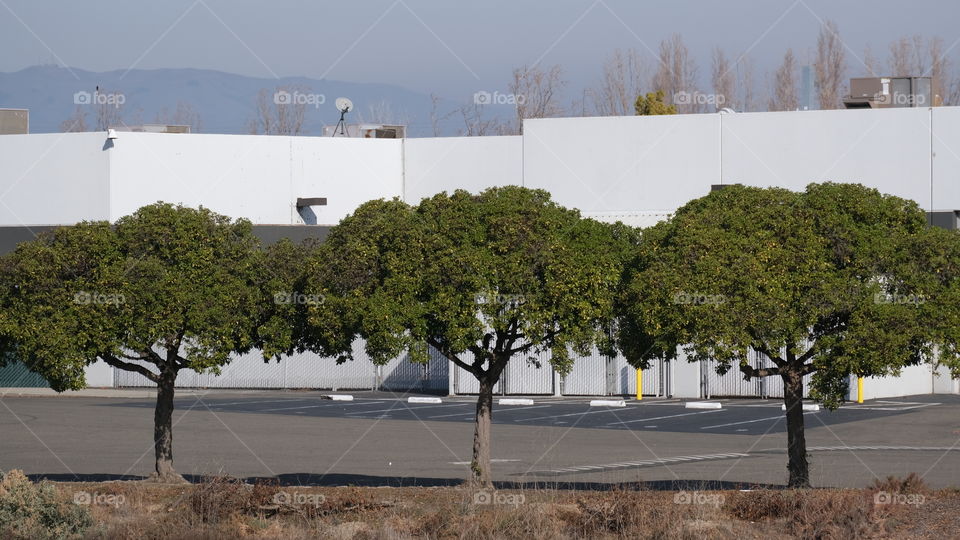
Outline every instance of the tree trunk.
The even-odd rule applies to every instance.
[[[494,383],[488,374],[479,379],[480,383],[475,422],[475,431],[473,449],[473,458],[471,464],[471,484],[476,487],[487,488],[492,487],[491,472],[491,429],[493,394]]]
[[[809,488],[810,486],[804,427],[804,419],[802,405],[803,385],[801,371],[801,367],[790,365],[780,370],[784,385],[784,402],[786,409],[788,445],[788,468],[789,474],[788,487],[795,488]]]
[[[175,381],[177,376],[177,369],[166,369],[161,371],[160,378],[158,385],[157,402],[155,412],[154,441],[156,461],[153,479],[159,482],[181,483],[185,481],[182,476],[176,473],[173,466],[172,435],[172,414],[174,410]]]

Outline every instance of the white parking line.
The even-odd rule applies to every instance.
[[[721,412],[725,412],[722,410],[705,410],[705,411],[686,413],[656,417],[648,418],[637,419],[625,421],[616,422],[607,424],[608,425],[616,425],[657,420],[679,417],[694,415],[707,414]]]
[[[597,465],[591,465],[562,468],[558,469],[534,472],[533,474],[558,474],[588,472],[598,470],[618,469],[649,466],[655,466],[672,463],[699,461],[730,459],[748,457],[748,454],[742,453],[726,453],[722,454],[699,455],[689,456],[681,456],[629,462],[625,462]]]
[[[427,417],[427,419],[441,418],[450,417],[472,415],[476,414],[475,410],[470,412],[439,415]],[[533,409],[549,407],[549,405],[534,405],[536,406],[522,407],[512,407],[508,410],[511,412],[519,411],[520,410]]]
[[[916,447],[910,446],[822,446],[808,447],[808,451],[859,451],[870,450],[889,451],[893,450],[910,451],[960,451],[960,447],[952,446],[947,447],[943,446],[930,447],[920,446]]]
[[[474,404],[465,403],[447,404],[443,405],[421,404],[420,406],[412,407],[407,404],[402,402],[402,405],[398,405],[388,409],[376,410],[371,411],[367,410],[363,411],[350,412],[344,413],[348,415],[361,414],[369,414],[379,412],[390,412],[388,411],[399,412],[407,409],[420,411],[418,410],[437,408],[470,406]]]
[[[325,406],[323,405],[307,405],[309,406],[290,407],[267,409],[260,409],[253,412],[271,412],[289,410],[297,410],[302,409],[317,408]]]
[[[324,403],[316,404],[307,406],[289,407],[266,409],[258,409],[251,411],[243,411],[246,412],[269,412],[285,410],[291,410],[313,408],[348,406],[378,404],[381,402],[370,402],[362,403],[354,401],[352,402],[348,402],[324,400]]]
[[[288,399],[266,400],[246,401],[242,401],[223,403],[209,403],[211,407],[217,407],[233,405],[246,404],[269,403],[288,402],[292,402],[305,401],[309,399],[319,399],[317,398],[286,398]]]
[[[870,405],[849,405],[841,408],[838,410],[864,410],[887,411],[903,411],[927,407],[931,406],[940,405],[940,403],[925,403],[921,404],[912,404],[911,406],[901,407],[881,407]]]
[[[753,423],[772,420],[782,420],[787,417],[784,415],[780,415],[778,416],[770,417],[752,420],[737,422],[728,423],[724,424],[702,427],[699,429],[709,429],[723,427]],[[816,414],[818,413],[810,411],[812,412],[805,412],[804,415],[812,414]]]
[[[531,418],[514,420],[516,422],[522,422],[565,417],[585,415],[587,414],[606,413],[612,413],[623,412],[623,410],[612,408],[605,408],[601,410],[595,410],[578,413],[571,413],[559,415],[554,415]]]
[[[490,459],[491,463],[501,463],[516,462],[520,462],[520,459]],[[469,465],[473,462],[467,461],[459,461],[457,462],[448,462],[449,464],[456,465]]]

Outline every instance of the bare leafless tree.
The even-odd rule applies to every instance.
[[[869,44],[865,48],[863,58],[863,64],[865,72],[865,76],[870,77],[877,77],[882,76],[881,70],[879,62],[874,54]]]
[[[362,123],[385,124],[396,125],[409,125],[409,116],[404,112],[395,112],[390,102],[383,99],[369,104],[365,113],[359,111],[358,120]]]
[[[814,66],[816,86],[821,109],[835,109],[840,107],[845,80],[846,71],[845,50],[836,23],[827,20],[822,26],[818,37],[816,59]]]
[[[736,80],[736,75],[730,62],[723,51],[720,47],[714,47],[712,55],[712,73],[711,80],[717,109],[725,107],[737,108],[738,105],[735,88]]]
[[[281,135],[298,135],[303,133],[303,127],[307,105],[306,100],[299,100],[294,97],[297,93],[307,94],[309,90],[298,86],[291,86],[287,87],[278,87],[272,92],[267,89],[261,89],[256,100],[255,118],[249,123],[249,131],[254,134]]]
[[[658,54],[659,65],[652,82],[653,90],[663,91],[668,103],[675,104],[679,113],[686,113],[701,112],[706,109],[705,105],[692,98],[698,93],[696,88],[697,68],[696,63],[691,56],[680,34],[674,34],[669,38],[661,41]]]
[[[94,109],[95,121],[95,131],[105,131],[111,127],[123,125],[123,109],[126,99],[125,95],[121,93],[108,91],[97,86],[92,98],[92,104]]]
[[[70,132],[84,132],[88,131],[86,120],[87,114],[82,105],[77,105],[73,114],[62,122],[59,127],[60,131],[65,133]]]
[[[558,64],[546,69],[535,66],[514,69],[511,81],[509,85],[509,91],[515,103],[516,111],[516,133],[522,133],[522,124],[524,119],[554,117],[563,115],[564,109],[561,103],[561,92],[566,83],[563,77],[563,70]]]
[[[772,111],[790,111],[797,110],[799,106],[797,75],[798,73],[798,64],[792,49],[788,49],[785,54],[781,64],[775,73],[768,109]]]
[[[938,37],[930,38],[928,45],[928,50],[931,62],[928,74],[931,78],[933,106],[940,106],[945,104],[947,99],[950,85],[949,78],[949,60],[946,58],[942,39]]]
[[[951,101],[952,88],[953,84],[949,73],[950,65],[945,53],[942,38],[934,37],[927,40],[918,34],[911,37],[904,36],[891,43],[890,48],[889,69],[892,76],[918,76],[931,78],[933,106],[937,106],[947,103],[953,104],[957,101]]]
[[[456,111],[445,113],[447,114],[441,114],[439,110],[442,99],[438,96],[432,93],[430,94],[431,106],[430,119],[432,131],[434,137],[440,137],[442,134],[441,122],[457,112]]]
[[[198,111],[188,102],[179,101],[172,112],[165,107],[155,115],[155,122],[161,124],[190,126],[190,132],[197,133],[202,131],[202,120]]]
[[[516,134],[515,129],[498,118],[487,118],[485,114],[485,105],[475,100],[474,100],[457,109],[456,112],[463,118],[464,128],[457,133],[462,136],[473,136],[506,135]]]
[[[584,99],[579,108],[584,114],[588,101],[594,114],[601,116],[632,116],[634,112],[634,104],[638,96],[643,92],[650,70],[648,63],[644,61],[644,56],[635,49],[622,50],[617,48],[606,60],[603,65],[602,77],[597,87],[586,90]]]
[[[953,78],[950,82],[949,86],[945,87],[946,95],[943,102],[947,105],[955,105],[960,104],[960,78]]]
[[[741,94],[739,101],[734,103],[735,110],[748,111],[754,111],[757,109],[753,62],[750,57],[743,55],[738,59],[737,64],[738,77]]]
[[[911,37],[904,36],[890,44],[890,56],[889,63],[890,75],[899,77],[908,76],[920,76],[926,72],[927,68],[924,39],[919,35],[915,35]]]

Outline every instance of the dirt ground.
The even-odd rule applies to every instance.
[[[286,487],[269,484],[251,485],[227,478],[212,478],[196,485],[160,485],[143,482],[63,483],[54,484],[64,498],[89,509],[95,523],[82,535],[87,538],[378,538],[716,538],[720,539],[803,538],[953,538],[960,532],[960,490],[930,490],[914,479],[890,479],[863,490],[654,491],[623,486],[607,491],[544,490],[502,491],[456,488]]]

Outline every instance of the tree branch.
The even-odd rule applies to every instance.
[[[450,352],[449,348],[444,346],[438,341],[432,338],[428,338],[426,342],[437,350],[445,357],[461,368],[475,375],[476,375],[472,366],[463,361],[456,355]]]
[[[155,383],[159,383],[160,381],[159,376],[146,368],[144,366],[123,361],[111,355],[100,355],[101,358],[109,365],[116,368],[138,373]]]
[[[786,366],[786,362],[781,358],[772,354],[769,350],[765,345],[760,345],[758,346],[754,346],[754,349],[768,357],[775,364],[779,367],[783,367]]]
[[[528,351],[536,345],[533,343],[528,343],[518,347],[514,349],[510,349],[504,352],[511,354],[511,355],[519,353],[524,353]]]
[[[748,365],[741,365],[740,370],[744,375],[744,380],[748,381],[754,378],[759,378],[776,375],[779,375],[781,371],[780,367],[756,369]],[[812,364],[804,364],[800,370],[800,375],[803,376],[817,371],[817,368]]]
[[[187,359],[183,358],[176,352],[172,353],[172,358],[174,362],[174,366],[178,369],[183,369],[188,367],[188,363]]]
[[[484,361],[487,357],[487,351],[479,346],[477,345],[472,345],[467,348],[474,355],[474,359],[472,363],[472,367],[471,372],[475,374],[482,372],[482,365]]]
[[[811,364],[806,364],[802,367],[801,372],[801,376],[809,374],[814,372],[818,370],[817,369],[814,365],[815,364],[809,363]]]
[[[813,357],[816,352],[817,344],[815,340],[814,342],[806,352],[797,359],[799,362],[804,363],[808,360]]]
[[[780,367],[757,369],[747,364],[740,364],[740,370],[744,375],[744,380],[749,381],[753,378],[759,378],[776,375],[780,373]]]

